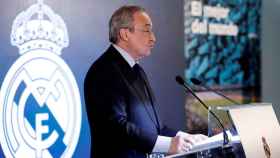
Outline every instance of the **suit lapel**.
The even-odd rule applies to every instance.
[[[156,109],[155,108],[156,101],[155,98],[154,94],[151,87],[149,83],[146,75],[144,71],[143,72],[142,68],[140,72],[143,78],[144,83],[145,81],[146,88],[148,95],[149,98],[152,105],[151,106],[153,109],[154,114],[157,124],[159,127],[160,129],[160,123],[159,119],[158,115],[159,116]]]

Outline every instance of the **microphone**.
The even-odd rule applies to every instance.
[[[209,87],[204,83],[198,79],[194,78],[191,78],[190,81],[195,85],[200,86],[204,88],[209,91],[213,92],[218,95],[224,98],[234,104],[239,105],[241,104],[232,99],[226,96],[218,91],[214,90]]]
[[[192,89],[192,88],[189,87],[183,79],[182,77],[178,76],[176,76],[176,80],[179,85],[183,86],[183,88],[189,92],[200,102],[203,107],[207,109],[212,116],[214,116],[214,117],[218,122],[219,126],[222,128],[223,132],[223,137],[224,139],[223,144],[226,145],[229,143],[229,139],[224,126],[223,125],[220,120],[215,113],[214,113],[210,110],[209,109],[209,108],[195,93]]]

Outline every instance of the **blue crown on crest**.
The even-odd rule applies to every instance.
[[[30,51],[38,49],[42,49],[50,51],[55,53],[59,55],[61,54],[61,50],[69,45],[69,39],[67,29],[65,24],[62,18],[58,15],[54,13],[50,7],[43,3],[43,0],[38,0],[38,2],[29,7],[26,11],[22,11],[16,18],[13,23],[11,35],[11,45],[19,47],[19,54],[23,54]]]

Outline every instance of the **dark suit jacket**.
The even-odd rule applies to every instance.
[[[130,66],[116,49],[111,45],[106,52],[91,66],[86,76],[84,84],[84,91],[88,117],[91,130],[91,141],[92,145],[91,152],[91,157],[98,158],[144,158],[147,154],[151,152],[155,144],[158,135],[173,136],[177,133],[176,132],[162,125],[155,109],[156,105],[155,99],[144,71],[141,71],[142,76],[144,76],[144,80],[139,80]]]

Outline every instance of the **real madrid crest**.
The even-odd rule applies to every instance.
[[[81,122],[81,101],[78,87],[73,74],[68,66],[60,56],[62,49],[69,45],[69,40],[66,26],[63,20],[59,15],[55,14],[51,8],[42,2],[44,0],[38,0],[38,2],[19,14],[13,22],[11,37],[11,44],[18,47],[20,56],[11,67],[5,77],[1,87],[0,98],[0,139],[2,148],[6,157],[46,158],[53,157],[72,157],[78,142],[80,134]]]

